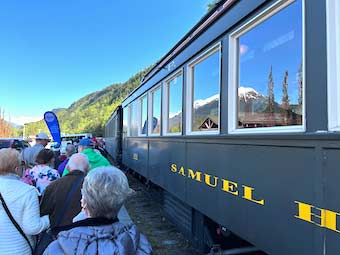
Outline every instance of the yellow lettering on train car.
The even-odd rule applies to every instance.
[[[182,166],[178,172],[180,174],[185,177],[186,175],[185,174],[185,170],[183,166]]]
[[[234,195],[237,196],[238,196],[238,192],[237,188],[238,184],[229,180],[222,179],[222,190],[229,193]]]
[[[244,191],[243,198],[245,199],[261,205],[264,205],[264,199],[260,200],[257,200],[253,199],[253,194],[254,188],[248,186],[242,185]]]
[[[171,172],[176,173],[182,176],[202,183],[202,175],[204,175],[204,184],[210,187],[215,188],[220,187],[222,191],[226,192],[257,204],[262,205],[266,204],[264,199],[255,199],[254,192],[255,189],[251,187],[246,185],[242,185],[243,189],[243,192],[238,190],[239,184],[235,182],[205,173],[190,168],[186,169],[182,166],[177,166],[177,164],[171,164],[170,167]]]
[[[215,176],[213,177],[214,181],[215,182],[211,183],[211,175],[207,174],[203,174],[205,175],[205,182],[208,186],[212,187],[216,187],[217,185],[218,177]]]
[[[188,177],[197,181],[202,182],[201,177],[201,172],[199,171],[195,171],[195,173],[192,169],[188,169]]]
[[[326,228],[336,232],[340,233],[340,230],[337,229],[337,219],[339,215],[340,217],[340,213],[332,211],[317,207],[312,205],[297,201],[294,202],[298,205],[298,215],[295,215],[294,217],[308,222],[318,226]],[[318,219],[317,222],[313,219]],[[313,210],[314,212],[311,211]]]
[[[171,171],[175,173],[177,172],[177,165],[176,164],[172,164],[171,167]]]

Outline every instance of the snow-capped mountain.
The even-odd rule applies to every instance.
[[[208,98],[201,100],[203,99],[196,100],[194,103],[194,107],[195,123],[193,124],[196,128],[200,126],[206,119],[208,117],[213,118],[211,119],[216,119],[218,115],[219,99],[219,93]],[[181,123],[182,119],[182,112],[178,112],[180,113],[171,114],[171,116],[169,116],[169,125],[170,127],[180,125],[177,123]]]
[[[265,97],[254,89],[249,87],[239,87],[238,90],[238,95],[240,100],[243,99],[245,101],[252,100],[256,100],[260,98],[264,98]]]
[[[208,98],[203,100],[199,99],[195,101],[194,102],[194,108],[196,109],[203,106],[215,101],[218,101],[219,99],[219,94],[215,94],[217,95],[214,95]]]
[[[238,98],[239,104],[239,108],[240,112],[250,112],[248,111],[255,112],[261,112],[265,111],[265,110],[268,105],[268,98],[255,90],[255,89],[248,87],[240,87],[238,88],[238,92],[239,100]]]

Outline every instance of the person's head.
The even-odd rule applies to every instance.
[[[4,175],[12,173],[15,174],[20,174],[18,175],[22,174],[19,172],[20,166],[19,152],[17,150],[8,148],[3,148],[5,149],[0,149],[0,175]]]
[[[82,171],[86,173],[90,168],[88,157],[85,154],[77,153],[71,156],[68,162],[66,167],[68,171],[78,170]]]
[[[50,139],[46,133],[42,132],[41,132],[37,134],[36,137],[36,142],[37,144],[41,144],[45,147],[48,143],[49,141],[50,143]]]
[[[98,141],[96,137],[94,137],[91,139],[94,145],[97,145]]]
[[[129,187],[127,178],[123,172],[117,168],[112,166],[107,167],[99,167],[92,170],[85,178],[82,189],[82,199],[81,201],[83,209],[88,216],[93,218],[96,217],[115,218],[124,202],[131,193],[132,191]]]
[[[37,156],[36,161],[37,164],[49,165],[53,165],[54,163],[54,154],[52,150],[48,149],[44,149],[40,151]]]
[[[84,150],[88,148],[93,148],[93,143],[91,139],[89,138],[84,138],[80,140],[78,146],[78,152],[82,152]]]
[[[76,154],[76,149],[74,145],[72,144],[67,144],[65,152],[66,152],[66,156],[69,157],[71,157],[75,152]]]

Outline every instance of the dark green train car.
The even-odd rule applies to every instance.
[[[111,140],[122,144],[122,163],[163,189],[165,193],[164,204],[175,221],[196,241],[206,241],[205,225],[209,221],[221,226],[269,254],[278,255],[329,255],[340,254],[340,116],[340,2],[336,0],[229,0],[221,2],[194,27],[163,57],[143,79],[140,86],[122,102],[122,140]]]

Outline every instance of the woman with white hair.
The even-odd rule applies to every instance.
[[[124,225],[118,221],[117,215],[124,202],[131,193],[131,189],[129,188],[128,181],[124,173],[115,167],[112,166],[108,167],[99,167],[92,170],[85,178],[82,189],[82,196],[81,203],[83,212],[87,215],[87,219],[76,222],[68,226],[63,227],[63,231],[59,232],[57,239],[48,246],[44,253],[45,255],[54,254],[122,254],[137,255],[152,254],[152,250],[150,245],[144,235],[142,235],[134,224]]]
[[[49,218],[47,215],[40,218],[40,214],[38,198],[38,192],[36,188],[20,181],[19,172],[21,170],[19,157],[19,153],[14,149],[1,149],[0,152],[0,231],[0,255],[14,254],[23,255],[32,253],[31,250],[35,244],[35,240],[34,235],[36,235],[49,227]],[[13,225],[15,221],[18,226]],[[18,228],[22,230],[20,234]]]

